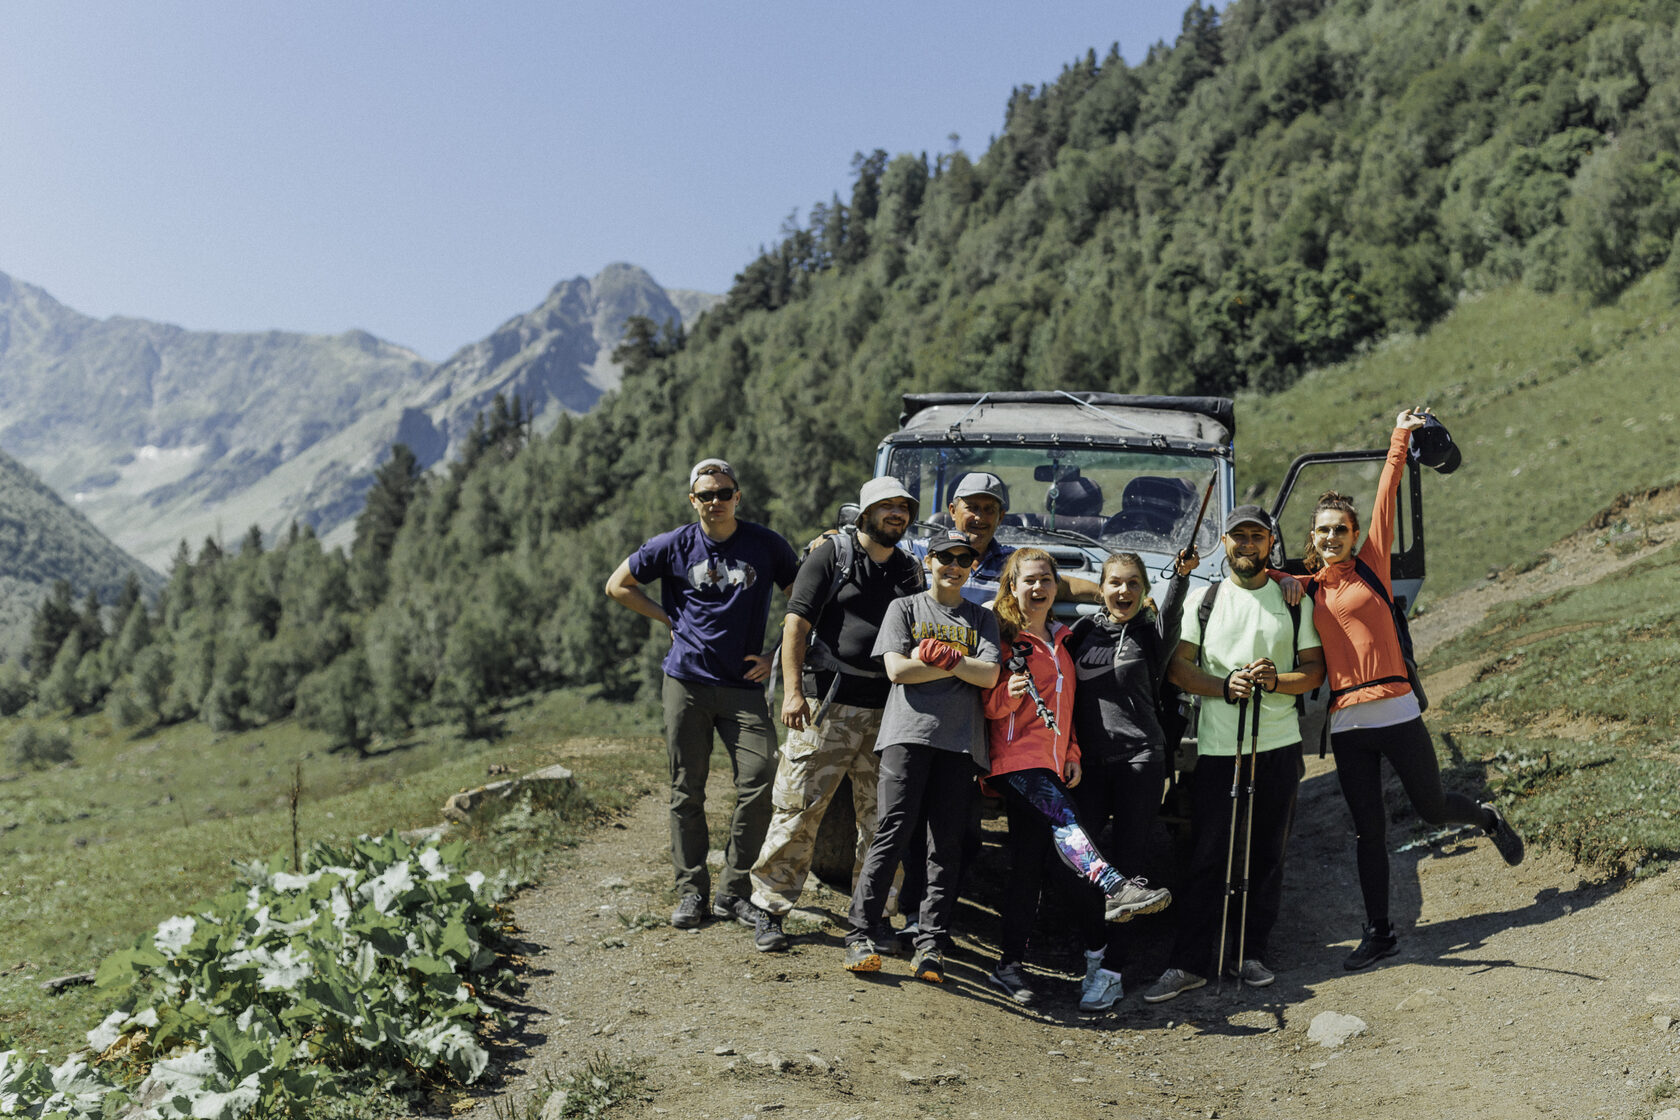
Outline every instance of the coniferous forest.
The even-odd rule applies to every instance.
[[[237,728],[295,715],[350,745],[436,719],[480,729],[504,700],[538,688],[588,684],[628,699],[656,672],[661,638],[601,595],[605,575],[646,536],[688,519],[683,472],[702,455],[724,455],[740,471],[745,515],[800,541],[855,492],[906,391],[1050,388],[1205,394],[1277,390],[1392,333],[1427,329],[1465,293],[1517,283],[1607,301],[1652,270],[1680,271],[1674,250],[1680,215],[1680,0],[1238,0],[1222,11],[1192,6],[1177,41],[1130,67],[1116,51],[1086,53],[1051,82],[1009,94],[1002,131],[981,153],[858,153],[850,185],[787,220],[777,240],[740,271],[725,301],[690,329],[633,319],[619,352],[624,386],[589,413],[536,436],[519,401],[497,401],[449,468],[424,474],[400,445],[380,469],[347,557],[301,530],[269,543],[253,531],[238,549],[181,547],[164,592],[149,606],[134,588],[102,615],[66,584],[40,609],[25,664],[0,667],[0,710],[94,711],[133,729],[192,719]]]

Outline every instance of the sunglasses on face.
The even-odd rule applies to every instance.
[[[1348,526],[1344,525],[1333,525],[1329,526],[1314,527],[1313,531],[1315,535],[1338,537],[1347,535],[1350,530]]]
[[[972,552],[966,552],[936,551],[931,554],[940,565],[953,565],[963,569],[969,568],[977,558]]]
[[[694,492],[692,496],[702,503],[708,503],[716,501],[728,501],[734,497],[738,488],[732,487],[724,487],[715,490],[701,491]]]

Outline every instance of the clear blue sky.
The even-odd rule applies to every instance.
[[[1135,64],[1155,41],[1175,39],[1187,0],[798,3],[355,3],[334,0],[39,2],[7,4],[0,30],[0,269],[93,316],[129,315],[207,329],[369,330],[438,360],[539,302],[554,283],[621,259],[645,266],[663,286],[721,292],[790,214],[849,186],[854,151],[945,152],[951,132],[976,157],[999,128],[1010,88],[1053,80],[1068,61],[1116,42]]]

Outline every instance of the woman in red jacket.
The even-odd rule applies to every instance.
[[[1036,998],[1022,971],[1028,939],[1037,915],[1045,850],[1050,845],[1074,872],[1108,896],[1104,914],[1110,922],[1160,910],[1170,902],[1170,892],[1124,876],[1105,859],[1080,824],[1068,789],[1080,781],[1079,751],[1072,734],[1073,689],[1076,676],[1072,656],[1065,646],[1070,629],[1049,619],[1057,590],[1055,561],[1037,548],[1019,548],[1009,556],[1001,575],[995,609],[1005,650],[1016,654],[1007,666],[1012,672],[987,692],[984,704],[990,747],[990,785],[1002,793],[1007,809],[1011,870],[1001,914],[1000,961],[988,980],[1020,1004]]]
[[[1332,491],[1324,494],[1315,508],[1305,555],[1309,592],[1315,600],[1314,623],[1322,640],[1331,690],[1330,733],[1339,782],[1355,823],[1358,872],[1368,919],[1361,942],[1343,962],[1345,969],[1358,970],[1398,951],[1396,934],[1389,920],[1389,870],[1380,762],[1389,760],[1420,817],[1430,824],[1463,823],[1484,827],[1508,865],[1523,859],[1523,842],[1494,806],[1444,791],[1432,741],[1422,719],[1421,705],[1410,683],[1392,610],[1390,557],[1395,531],[1398,488],[1407,462],[1411,433],[1429,424],[1429,409],[1399,413],[1363,547],[1356,548],[1360,525],[1350,498]]]

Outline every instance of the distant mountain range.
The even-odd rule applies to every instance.
[[[66,307],[41,289],[0,274],[0,448],[22,462],[127,552],[162,572],[184,538],[195,550],[207,536],[233,543],[254,523],[270,536],[296,521],[311,525],[327,540],[345,541],[377,465],[394,441],[407,443],[426,467],[446,458],[497,393],[517,394],[545,428],[564,411],[585,412],[620,380],[610,356],[630,315],[690,322],[718,298],[702,293],[664,290],[640,267],[614,263],[595,276],[558,282],[542,303],[439,364],[359,330],[336,335],[203,332],[121,316],[98,320]]]

